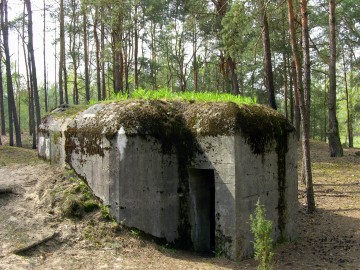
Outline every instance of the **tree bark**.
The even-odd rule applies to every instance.
[[[102,83],[102,96],[103,100],[105,100],[107,96],[106,93],[106,89],[105,70],[105,23],[103,18],[102,17],[101,24],[101,56],[102,60],[101,63],[101,67],[102,77],[101,75]],[[102,12],[101,13],[103,17],[104,15],[104,11],[102,8]]]
[[[295,63],[297,82],[297,88],[295,89],[298,94],[299,98],[299,103],[301,118],[302,129],[303,133],[302,140],[302,148],[304,159],[306,185],[307,197],[307,207],[309,213],[315,212],[315,203],[313,185],[312,181],[311,162],[310,154],[309,131],[309,123],[307,117],[306,107],[305,105],[303,88],[302,81],[302,76],[300,59],[297,47],[295,32],[294,21],[294,16],[292,0],[287,0],[288,4],[289,22],[289,28],[291,44],[293,54],[293,58]]]
[[[193,38],[192,42],[193,48],[193,65],[194,83],[194,91],[197,92],[198,90],[198,72],[197,55],[197,29],[196,22],[193,31]]]
[[[3,77],[2,62],[2,46],[0,46],[0,112],[1,130],[1,135],[6,135],[6,126],[5,115],[4,96],[4,89],[3,80],[2,75]],[[0,45],[1,43],[1,36],[0,38]]]
[[[16,108],[14,97],[13,85],[12,81],[11,68],[11,62],[9,49],[8,36],[8,17],[7,4],[7,0],[2,0],[0,6],[1,4],[1,25],[3,36],[3,43],[5,55],[6,73],[8,99],[9,135],[10,136],[9,140],[10,146],[14,146],[13,133],[13,126],[15,130],[16,146],[22,147],[20,126],[19,126]]]
[[[64,49],[65,44],[64,39],[64,15],[63,0],[60,0],[60,9],[59,13],[60,17],[60,40],[59,38],[60,44],[60,51],[59,64],[59,68],[58,73],[59,71],[58,77],[59,83],[59,97],[60,105],[64,103],[63,84],[63,76],[64,56]]]
[[[43,3],[43,18],[44,16],[43,23],[43,56],[44,60],[43,65],[44,72],[43,70],[44,78],[44,93],[45,107],[45,111],[48,112],[48,102],[47,87],[47,83],[46,64],[46,1],[44,0]]]
[[[85,86],[86,102],[88,103],[90,100],[90,90],[89,73],[89,69],[88,71],[89,65],[88,47],[87,32],[87,21],[86,10],[84,10],[83,13],[83,33],[84,51],[84,56],[85,74]]]
[[[347,121],[347,128],[348,140],[348,144],[349,148],[353,148],[353,135],[352,120],[352,116],[350,112],[349,105],[349,94],[348,89],[347,74],[345,61],[345,57],[344,50],[342,55],[343,57],[343,63],[344,81],[345,87],[346,103]]]
[[[329,111],[329,130],[328,134],[330,154],[331,157],[338,157],[343,156],[343,151],[340,139],[336,111],[336,48],[335,15],[335,0],[329,0],[329,18],[330,40],[330,51],[329,74],[329,84],[328,97],[329,101],[328,105]]]
[[[78,67],[78,58],[79,52],[77,48],[76,47],[77,41],[76,43],[77,30],[77,26],[78,18],[76,10],[77,5],[77,1],[76,0],[72,0],[71,5],[72,3],[72,14],[71,23],[72,31],[69,32],[71,50],[70,48],[71,53],[73,68],[74,75],[73,88],[73,103],[75,104],[79,104],[78,81],[78,75],[77,71]]]
[[[138,67],[138,27],[138,5],[136,2],[134,9],[135,9],[134,20],[134,88],[137,89],[138,89]]]
[[[37,128],[38,128],[41,122],[40,104],[39,100],[39,96],[37,80],[36,66],[33,45],[33,37],[32,20],[32,16],[31,1],[30,0],[26,0],[26,3],[28,15],[28,51],[30,59],[29,65],[31,65],[31,81],[33,88],[33,94],[35,111],[36,119],[36,124]]]
[[[97,90],[97,94],[99,102],[102,99],[101,94],[102,93],[101,88],[101,79],[100,72],[101,74],[100,59],[100,48],[98,35],[97,31],[98,21],[98,17],[99,15],[98,8],[96,5],[95,10],[94,25],[93,27],[95,44],[96,52],[95,51],[96,55],[95,57],[96,59],[96,74],[97,82],[96,80]]]
[[[264,55],[264,62],[265,80],[265,84],[268,94],[268,98],[269,106],[277,111],[277,107],[275,97],[275,91],[274,87],[273,74],[271,56],[271,47],[270,42],[269,29],[267,13],[264,2],[263,4],[262,2],[261,10],[262,10],[261,14],[262,32],[262,36]]]

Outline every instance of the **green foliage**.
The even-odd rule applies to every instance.
[[[255,254],[255,258],[259,263],[258,270],[270,270],[274,268],[272,260],[274,254],[273,251],[272,240],[271,236],[272,228],[272,221],[266,220],[265,215],[265,206],[261,205],[258,199],[256,206],[255,215],[250,214],[251,227],[251,231],[254,235],[255,240],[254,244]]]
[[[112,220],[111,213],[110,215],[110,210],[109,206],[105,205],[101,205],[100,208],[101,217],[105,220],[110,220],[108,221]]]

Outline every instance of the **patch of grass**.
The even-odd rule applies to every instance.
[[[239,104],[252,104],[256,103],[256,99],[253,99],[249,97],[239,96],[235,96],[231,94],[227,93],[211,92],[189,92],[191,91],[183,92],[174,92],[166,88],[163,88],[155,91],[153,90],[147,90],[139,88],[139,89],[134,91],[129,94],[131,95],[119,93],[116,97],[111,97],[107,102],[111,101],[120,100],[134,99],[155,100],[159,99],[168,100],[172,100],[203,101],[213,101],[226,102],[230,101]]]
[[[78,113],[85,110],[90,106],[88,105],[80,104],[82,105],[61,106],[60,106],[52,110],[49,114],[50,115],[51,115],[55,118],[72,117],[76,115]]]
[[[35,164],[39,162],[38,156],[36,150],[33,150],[24,148],[8,146],[0,146],[0,166],[4,166],[16,164],[28,165]]]
[[[101,205],[100,208],[101,218],[105,220],[110,220],[108,221],[112,220],[111,213],[110,215],[110,210],[109,206],[105,205]]]
[[[54,194],[53,193],[53,197],[58,197],[53,200],[59,202],[61,214],[65,217],[70,218],[80,219],[87,213],[93,212],[101,208],[101,204],[97,198],[93,195],[91,190],[87,184],[83,180],[76,176],[75,172],[72,170],[70,170],[65,173],[66,175],[65,179],[69,181],[68,185]]]

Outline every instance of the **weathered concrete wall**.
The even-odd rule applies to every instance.
[[[69,120],[68,118],[62,118],[58,119],[51,117],[53,116],[48,116],[45,122],[44,120],[40,126],[38,140],[38,152],[40,156],[50,161],[55,164],[59,164],[64,167],[65,161],[66,156],[65,151],[65,133]]]
[[[177,188],[178,190],[178,165],[175,153],[163,153],[161,143],[157,140],[150,136],[141,137],[139,136],[127,136],[123,132],[113,142],[117,151],[120,143],[123,147],[121,152],[112,151],[111,157],[112,161],[112,180],[110,184],[110,203],[112,212],[118,221],[130,227],[134,227],[159,238],[164,238],[170,242],[176,240],[178,236],[177,230],[179,214],[178,212],[179,206]]]
[[[235,205],[236,211],[236,218],[237,258],[250,257],[253,253],[253,235],[249,234],[250,228],[250,215],[254,213],[255,206],[258,199],[265,207],[267,216],[273,223],[273,230],[272,237],[275,241],[287,239],[288,240],[294,239],[296,235],[297,197],[297,179],[296,146],[296,138],[292,133],[288,139],[288,145],[290,149],[284,152],[277,151],[276,142],[272,141],[267,144],[264,153],[259,155],[253,155],[251,147],[245,143],[244,138],[238,135],[235,137],[236,161],[236,201]],[[281,176],[282,172],[285,175]]]
[[[76,115],[57,118],[50,116],[44,119],[39,135],[39,155],[63,165],[66,161],[86,180],[96,196],[102,199],[104,203],[110,206],[111,212],[117,221],[127,226],[137,228],[149,234],[197,251],[211,250],[234,259],[240,259],[253,255],[253,239],[249,225],[249,216],[254,213],[258,197],[266,208],[268,217],[274,224],[273,239],[293,239],[296,235],[297,193],[297,171],[296,140],[293,130],[280,115],[258,106],[240,108],[232,103],[208,104],[204,103],[196,104],[169,103],[161,101],[130,101],[123,103],[116,103],[105,105],[98,104]]]
[[[235,141],[233,136],[220,136],[216,137],[210,136],[198,137],[198,141],[202,153],[197,153],[191,165],[192,168],[201,169],[209,169],[214,170],[215,182],[215,238],[215,248],[218,253],[227,254],[230,258],[235,258],[236,244],[232,240],[236,232],[235,193],[236,180],[235,177]],[[195,218],[192,215],[192,220]]]

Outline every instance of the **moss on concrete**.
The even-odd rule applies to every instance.
[[[70,105],[64,104],[62,105],[61,105],[52,110],[49,114],[50,115],[55,118],[66,118],[73,117],[80,112],[83,111],[89,107],[89,105]]]

